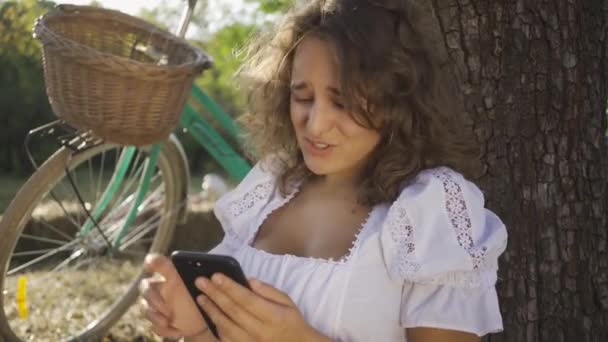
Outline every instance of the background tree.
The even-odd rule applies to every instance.
[[[498,286],[505,326],[504,333],[491,336],[487,341],[532,342],[608,341],[608,283],[607,170],[606,130],[608,1],[585,1],[548,0],[542,1],[495,1],[433,0],[420,2],[428,9],[429,29],[438,29],[438,43],[445,47],[447,62],[455,66],[455,74],[472,127],[483,146],[485,173],[480,182],[487,195],[489,206],[504,219],[510,234],[508,249],[501,259]]]

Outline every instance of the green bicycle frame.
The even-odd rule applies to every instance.
[[[228,173],[233,178],[238,181],[242,180],[251,168],[250,164],[238,154],[212,126],[189,102],[180,116],[180,127],[189,133]],[[89,233],[110,204],[117,191],[121,188],[125,175],[134,158],[136,147],[126,147],[122,152],[113,176],[99,202],[95,207],[91,215],[85,222],[81,229],[80,234],[85,235]],[[122,240],[136,216],[145,195],[149,188],[151,178],[155,169],[160,151],[160,144],[154,144],[150,149],[144,170],[135,199],[117,236],[112,243],[114,248],[119,249]],[[194,85],[191,92],[191,98],[199,103],[210,112],[214,119],[234,138],[238,138],[238,130],[232,118],[222,110],[220,106],[199,87]]]

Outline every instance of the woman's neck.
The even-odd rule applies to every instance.
[[[310,187],[315,189],[318,193],[333,197],[340,197],[346,199],[356,199],[358,195],[359,187],[358,177],[342,177],[335,175],[321,175],[319,176],[313,176],[308,182]]]

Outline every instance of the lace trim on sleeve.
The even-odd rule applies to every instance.
[[[263,201],[265,202],[270,196],[273,190],[274,181],[270,180],[265,182],[258,184],[252,189],[248,191],[242,196],[234,200],[228,204],[228,211],[232,217],[236,218],[240,216],[245,212],[253,207],[258,201],[262,202]]]
[[[390,230],[390,235],[395,245],[400,247],[397,250],[397,257],[395,261],[390,264],[390,272],[393,274],[400,274],[406,279],[414,279],[415,275],[420,269],[420,265],[414,260],[415,243],[414,245],[413,227],[411,223],[405,207],[399,203],[397,208],[390,210],[387,219],[387,223]]]
[[[472,229],[472,225],[465,199],[463,195],[461,186],[455,181],[450,173],[445,169],[433,170],[432,175],[440,180],[443,185],[445,197],[445,207],[449,219],[456,232],[458,242],[468,253],[472,259],[473,267],[476,271],[484,266],[485,255],[487,251],[487,247],[483,246],[480,248],[474,245]]]
[[[216,206],[215,211],[222,224],[223,229],[227,235],[232,236],[244,241],[249,234],[249,225],[246,223],[250,221],[248,216],[256,214],[252,212],[245,214],[249,211],[254,210],[255,207],[267,203],[273,192],[274,186],[274,182],[272,179],[263,181],[253,186],[250,186],[248,190],[242,190],[237,187],[224,202],[222,198],[216,202]]]

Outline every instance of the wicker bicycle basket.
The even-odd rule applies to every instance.
[[[211,59],[201,51],[192,47],[185,41],[140,19],[116,11],[87,6],[60,5],[38,19],[34,27],[34,34],[42,43],[43,50],[44,74],[47,92],[52,109],[58,117],[78,129],[89,132],[105,141],[125,145],[145,145],[164,140],[175,127],[190,92],[194,78],[211,65]]]

